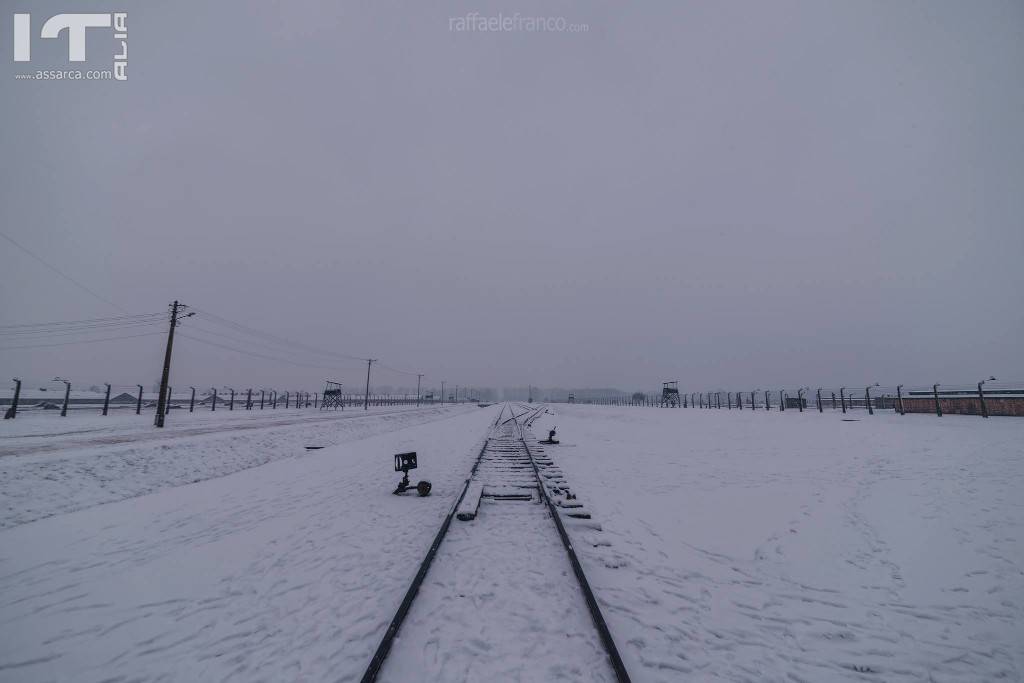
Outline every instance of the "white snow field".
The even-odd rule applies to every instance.
[[[848,423],[838,414],[555,405],[533,428],[539,436],[556,424],[562,444],[544,449],[594,518],[565,523],[633,681],[1021,681],[1024,660],[1024,419],[850,413]],[[328,419],[292,414],[295,424],[204,433],[180,417],[163,433],[136,424],[106,432],[40,437],[60,422],[1,424],[2,448],[59,443],[57,451],[1,456],[3,508],[12,527],[0,530],[0,681],[354,681],[360,678],[446,513],[455,502],[498,408],[450,408]],[[381,673],[386,681],[600,680],[609,676],[555,531],[542,509],[484,502],[475,521],[455,521]],[[410,477],[434,482],[431,497],[394,496],[393,453],[416,449],[421,465]],[[49,517],[19,524],[37,493]],[[92,439],[126,434],[135,438],[106,446]],[[455,642],[459,650],[440,652],[440,644]],[[477,531],[501,529],[486,540]]]
[[[15,420],[0,422],[0,529],[50,516],[229,474],[301,452],[306,445],[332,445],[439,419],[454,411],[477,410],[474,406],[422,407],[401,406],[327,411],[284,409],[257,411],[172,411],[163,430],[152,428],[152,410],[136,416],[133,411],[104,416],[71,412],[67,418],[39,411],[20,414]]]
[[[352,680],[360,677],[444,516],[458,494],[495,410],[463,406],[435,415],[434,421],[307,453],[300,445],[309,425],[294,426],[287,457],[231,474],[0,530],[0,681],[225,680],[247,681]],[[431,497],[390,495],[400,476],[393,471],[393,453],[417,449],[421,466],[411,476],[433,481]],[[163,457],[174,457],[178,448],[172,439]],[[264,447],[257,439],[246,444],[255,451]],[[183,453],[199,448],[185,439]],[[353,421],[337,420],[335,430]]]
[[[536,475],[516,430],[507,424],[494,432],[474,477],[482,484],[481,493],[529,498],[525,500],[482,498],[474,520],[454,520],[399,632],[399,638],[379,674],[381,683],[402,683],[406,681],[560,681],[590,683],[615,681],[614,674],[547,506],[540,501]],[[524,415],[533,412],[527,408],[513,408]]]
[[[556,424],[562,445],[546,449],[603,527],[603,532],[574,533],[576,548],[634,681],[1021,681],[1024,667],[1024,419],[879,414],[713,410],[558,405],[534,425],[536,434]]]

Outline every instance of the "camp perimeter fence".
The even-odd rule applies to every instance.
[[[138,415],[146,408],[154,410],[154,426],[163,428],[165,415],[187,406],[190,413],[205,407],[214,412],[221,406],[232,412],[240,402],[242,410],[255,410],[257,394],[259,409],[286,407],[338,410],[356,407],[460,403],[472,401],[477,390],[459,382],[440,381],[440,391],[422,382],[427,373],[405,370],[381,363],[379,358],[353,355],[331,348],[318,348],[306,342],[277,336],[256,325],[237,322],[174,300],[165,312],[137,313],[86,319],[0,325],[0,352],[56,354],[55,364],[61,364],[57,349],[75,345],[110,344],[140,337],[163,337],[163,362],[156,387],[146,393],[144,384],[122,386],[104,382],[90,384],[72,376],[57,376],[52,379],[14,377],[11,394],[0,397],[0,407],[6,420],[15,418],[20,410],[52,410],[66,417],[69,410],[99,409],[104,416],[119,408],[133,408]],[[323,391],[293,390],[278,381],[255,383],[239,390],[238,384],[190,386],[186,395],[180,385],[175,393],[172,373],[173,350],[197,353],[200,347],[217,349],[216,354],[229,353],[233,362],[245,358],[258,358],[261,366],[308,368],[336,378],[365,376],[365,385],[360,379],[342,390],[343,382],[328,378]],[[373,370],[403,379],[397,386],[370,381]],[[445,384],[456,391],[445,394]],[[415,394],[409,387],[415,378]],[[310,377],[301,381],[308,386]],[[233,377],[247,376],[236,372]]]
[[[442,399],[432,394],[346,393],[336,396],[325,406],[321,392],[299,390],[212,388],[201,389],[189,387],[182,392],[171,387],[164,414],[227,410],[324,410],[331,411],[369,407],[445,405],[472,401],[469,397]],[[147,389],[142,385],[105,385],[80,391],[67,383],[63,386],[22,388],[28,384],[17,381],[9,394],[0,398],[0,409],[7,420],[27,412],[51,412],[65,417],[69,413],[124,414],[130,412],[140,415],[153,415],[158,406],[159,390]]]
[[[999,416],[1024,417],[1024,381],[1007,382],[990,379],[974,384],[894,385],[873,384],[856,386],[767,388],[756,387],[734,390],[720,389],[672,393],[658,392],[639,392],[610,397],[556,398],[549,402],[696,409],[737,410],[840,412],[861,411],[871,414],[877,411],[887,411],[900,414],[917,413],[973,415],[982,417]]]

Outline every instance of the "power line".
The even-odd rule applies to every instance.
[[[287,351],[291,356],[296,349],[312,357],[307,362],[268,354],[218,343],[202,337],[179,333],[189,339],[244,355],[304,367],[346,372],[357,368],[342,368],[324,363],[333,360],[349,360],[365,362],[367,358],[329,351],[290,340],[259,330],[205,311],[195,310],[205,319],[246,336],[245,339],[197,325],[190,325],[190,329],[195,333],[215,336],[242,346],[253,345],[269,349],[273,352]],[[143,313],[75,320],[0,325],[0,337],[13,337],[9,341],[20,341],[43,340],[91,333],[96,331],[119,330],[162,324],[166,315],[162,313]],[[11,350],[76,345],[148,336],[159,333],[147,333],[42,344],[25,344],[0,348],[0,350]],[[377,363],[380,369],[412,377],[420,374]]]
[[[57,337],[93,333],[97,331],[104,331],[119,330],[157,325],[163,322],[159,320],[151,320],[153,321],[138,322],[115,325],[87,326],[76,328],[56,328],[52,330],[36,330],[0,331],[0,337],[13,337],[17,339],[24,339],[28,337]]]
[[[299,348],[316,354],[363,362],[367,361],[366,357],[357,356],[324,350],[268,333],[227,319],[199,309],[194,309],[197,313],[213,321],[247,334],[264,338],[289,348]]]
[[[367,357],[358,356],[325,350],[268,333],[199,309],[194,309],[199,314],[209,320],[246,334],[269,340],[274,343],[262,345],[273,347],[286,347],[290,352],[297,348],[317,355],[363,362],[368,361]],[[420,373],[411,372],[378,363],[378,367],[413,377]],[[211,331],[207,330],[209,334],[218,334]],[[229,339],[227,335],[218,335]]]
[[[274,352],[279,352],[284,351],[293,352],[292,348],[283,348],[285,344],[277,344],[269,343],[256,339],[243,339],[199,326],[193,323],[188,326],[190,330],[198,331],[204,334],[213,335],[242,345],[253,344],[267,348]],[[315,353],[311,355],[328,355],[324,354]]]
[[[139,314],[69,321],[56,321],[40,323],[29,323],[0,325],[0,330],[9,329],[57,327],[107,323],[130,322],[136,320],[162,318],[166,315],[162,313],[148,313],[146,314]]]
[[[32,349],[53,347],[82,344],[89,344],[93,343],[150,336],[164,334],[161,332],[153,332],[134,335],[129,335],[88,340],[71,341],[67,342],[48,344],[35,344],[19,346],[4,347],[0,347],[0,351],[20,349]]]
[[[123,312],[128,313],[124,308],[100,295],[85,285],[68,275],[10,237],[2,232],[0,232],[0,236],[31,257],[49,269],[99,300]]]
[[[195,341],[244,355],[270,360],[303,367],[336,371],[345,372],[345,369],[331,366],[308,364],[250,351],[240,349],[226,345],[185,334],[186,333],[179,333],[180,336]]]
[[[216,342],[191,335],[184,332],[177,332],[179,336],[204,344],[243,355],[287,364],[300,367],[344,373],[353,371],[357,368],[344,368],[335,366],[319,364],[315,362],[311,363],[274,356]],[[189,328],[193,333],[198,331],[202,334],[213,334],[222,338],[240,343],[245,343],[244,341],[230,336],[191,326]]]
[[[416,376],[425,377],[426,375],[419,373],[411,372],[402,370],[382,364],[378,362],[378,368],[384,369],[401,374],[412,376]]]

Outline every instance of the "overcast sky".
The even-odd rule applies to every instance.
[[[5,1],[1,22],[0,230],[118,307],[105,304],[0,240],[0,326],[161,311],[172,299],[284,338],[428,375],[425,383],[650,388],[669,378],[692,390],[739,387],[976,381],[990,375],[1024,381],[1024,6],[1019,2],[623,2],[411,3],[324,0],[104,3]],[[325,376],[359,385],[365,366],[266,345],[201,315],[187,321],[176,347],[172,384],[317,387]],[[110,342],[22,349],[0,336],[0,372],[37,382],[63,374],[78,383],[151,383],[159,374],[164,338],[155,335]],[[13,78],[39,69],[110,68],[114,44],[111,30],[89,29],[86,65],[68,64],[66,38],[40,40],[39,27],[52,13],[128,11],[128,82],[37,82]],[[453,16],[562,17],[586,32],[452,32]],[[12,13],[33,13],[32,64],[12,62]],[[380,383],[415,385],[415,379],[383,369]],[[275,360],[203,344],[200,337]]]

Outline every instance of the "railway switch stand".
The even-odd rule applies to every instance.
[[[432,487],[429,481],[421,480],[415,486],[411,486],[408,474],[409,470],[417,468],[417,456],[416,452],[408,452],[395,455],[395,472],[401,471],[403,474],[403,478],[392,494],[401,495],[410,490],[416,490],[419,496],[424,497],[429,495]]]
[[[542,440],[538,442],[545,445],[556,445],[560,443],[556,438],[556,428],[549,429],[549,435],[547,440]]]

